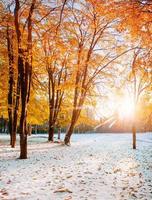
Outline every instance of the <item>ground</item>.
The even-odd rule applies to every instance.
[[[0,134],[0,199],[15,200],[81,200],[141,200],[152,200],[152,133],[148,133],[144,134],[138,134],[137,139],[137,150],[132,150],[131,145],[131,134],[91,134],[73,135],[72,142],[72,146],[68,147],[60,144],[47,143],[47,135],[35,135],[28,137],[28,160],[22,160],[16,159],[19,155],[19,145],[15,149],[11,149],[8,144],[8,136]]]

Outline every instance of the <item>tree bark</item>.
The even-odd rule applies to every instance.
[[[71,121],[69,128],[65,136],[65,137],[64,141],[65,145],[70,145],[70,139],[74,129],[76,123],[78,118],[81,111],[81,106],[79,100],[79,96],[80,98],[82,97],[79,91],[79,87],[78,85],[80,84],[82,77],[81,71],[80,68],[81,63],[80,63],[83,44],[81,42],[79,45],[78,51],[78,55],[77,66],[78,66],[76,75],[75,80],[74,98],[73,103],[73,109]],[[79,112],[78,110],[79,108]]]
[[[48,141],[52,141],[53,143],[54,139],[54,115],[55,109],[54,111],[55,107],[54,103],[55,99],[55,83],[53,79],[53,71],[52,73],[51,68],[48,68],[48,72],[49,84],[48,82],[49,86],[48,84],[49,94],[49,126],[48,137]]]
[[[15,106],[14,110],[13,119],[13,125],[12,140],[12,148],[14,148],[16,144],[16,140],[17,128],[18,114],[19,105],[20,99],[20,76],[18,75],[17,85],[16,92]]]
[[[64,141],[65,145],[70,146],[70,142],[71,136],[73,133],[75,125],[75,124],[74,120],[70,125],[70,126],[65,136],[65,137]]]
[[[26,39],[27,46],[26,50],[23,50],[22,46],[22,42],[23,36],[21,35],[19,15],[20,6],[20,2],[19,0],[15,0],[15,5],[14,14],[15,22],[14,20],[18,44],[18,74],[20,83],[21,99],[21,107],[20,126],[20,132],[19,130],[20,136],[20,159],[26,159],[27,157],[27,128],[26,124],[27,116],[27,106],[29,101],[30,93],[31,80],[32,72],[32,15],[33,13],[36,0],[32,0],[32,2],[29,10],[29,14],[25,26],[27,25],[27,41]]]
[[[27,159],[27,135],[20,135],[20,148],[21,146],[20,153],[20,157],[18,158],[23,159]]]
[[[27,138],[26,125],[26,121],[25,110],[26,109],[22,110],[20,124],[20,159],[27,159]]]
[[[72,115],[72,117],[70,125],[68,130],[65,136],[65,137],[64,141],[65,145],[70,146],[70,142],[71,136],[74,130],[74,128],[79,117],[81,110],[82,109],[77,110],[79,109],[74,109]]]
[[[9,74],[8,91],[8,116],[9,122],[8,124],[10,136],[10,145],[12,145],[13,125],[13,97],[14,81],[14,58],[13,51],[12,40],[13,38],[11,29],[10,31],[8,25],[7,27],[7,46],[8,54],[9,70]]]
[[[70,125],[70,126],[65,136],[64,143],[69,146],[70,144],[71,135],[72,135],[74,128],[80,115],[82,108],[83,105],[85,100],[86,94],[86,90],[87,92],[86,88],[82,87],[84,88],[81,90],[80,98],[79,96],[79,102],[78,99],[78,89],[76,86],[75,91],[73,108],[74,107],[73,109],[71,122]]]
[[[26,110],[22,111],[21,115],[20,126],[20,159],[27,159],[27,137],[26,124],[26,120],[25,111]]]
[[[19,130],[20,136],[20,159],[26,159],[27,157],[27,139],[26,124],[27,108],[27,89],[28,85],[27,78],[27,73],[25,73],[25,71],[26,63],[24,67],[24,64],[23,57],[20,56],[23,54],[23,50],[20,49],[19,54],[18,62],[20,78],[21,86],[21,109],[20,126],[20,132]]]
[[[61,138],[61,128],[58,128],[58,140],[62,139]]]
[[[136,128],[135,124],[133,124],[132,129],[132,138],[133,136],[132,140],[133,144],[131,145],[133,145],[133,149],[136,149]]]
[[[53,143],[54,139],[54,127],[51,125],[49,125],[49,132],[48,141],[52,141]]]

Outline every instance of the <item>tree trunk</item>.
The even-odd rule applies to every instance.
[[[82,88],[81,93],[79,98],[79,88],[78,86],[81,80],[82,76],[80,68],[80,64],[82,49],[83,46],[80,42],[78,52],[78,58],[77,63],[78,67],[75,79],[75,84],[74,95],[73,108],[72,117],[71,121],[70,126],[65,136],[64,143],[69,146],[70,144],[70,139],[74,129],[76,123],[79,117],[83,104],[85,97],[83,94],[83,93],[85,78],[84,78],[82,82],[83,82],[81,86],[82,86]],[[86,71],[85,72],[86,74]]]
[[[20,125],[20,159],[27,159],[27,139],[26,124],[26,118],[23,113],[22,113]]]
[[[20,125],[20,159],[26,159],[27,157],[27,134],[26,125],[27,109],[27,78],[25,74],[24,75],[25,68],[23,60],[21,56],[20,55],[18,59],[19,65],[18,63],[20,76],[21,86],[21,108]]]
[[[16,140],[17,126],[18,113],[18,109],[16,107],[14,111],[13,121],[13,125],[12,138],[12,145],[11,143],[12,148],[14,148],[16,144]]]
[[[8,91],[8,116],[9,122],[8,124],[10,136],[10,145],[12,145],[12,140],[13,124],[13,96],[14,80],[14,58],[13,53],[12,38],[13,38],[12,31],[8,29],[10,28],[7,26],[7,46],[8,54],[9,70],[9,74]]]
[[[53,143],[54,139],[54,128],[50,123],[49,125],[49,130],[48,141],[52,141]]]
[[[20,159],[27,159],[27,137],[26,122],[26,114],[25,109],[23,109],[21,114],[20,127]]]
[[[38,131],[36,130],[38,129],[36,124],[35,126],[35,133],[36,135]]]
[[[15,148],[16,142],[16,132],[13,131],[12,134],[12,138],[11,147],[14,148]]]
[[[29,100],[30,94],[30,90],[32,74],[32,15],[33,13],[36,0],[32,0],[30,8],[28,17],[25,26],[27,25],[27,46],[26,50],[27,51],[23,50],[21,43],[22,44],[23,35],[21,34],[20,25],[20,16],[19,12],[21,8],[20,6],[20,2],[19,0],[15,0],[14,18],[16,34],[18,43],[18,74],[20,82],[21,98],[21,107],[20,126],[20,159],[26,159],[27,157],[27,132],[26,127],[27,111],[27,107]]]
[[[10,137],[10,144],[12,148],[13,136],[13,123],[12,110],[8,108],[8,116],[9,120],[8,125]]]
[[[20,157],[18,158],[23,159],[27,159],[27,135],[20,135],[20,148],[21,146],[20,151]]]
[[[78,116],[78,112],[77,108],[78,104],[78,86],[77,86],[79,82],[79,71],[78,71],[76,76],[76,80],[75,87],[74,96],[73,109],[71,122],[68,130],[65,136],[65,137],[64,141],[65,145],[70,146],[70,139],[74,129],[74,127],[76,123]]]
[[[75,124],[74,120],[73,122],[71,122],[70,126],[65,136],[65,137],[64,141],[65,145],[70,146],[70,142],[71,136],[73,132]]]
[[[77,88],[75,91],[74,104],[74,108],[72,113],[72,117],[70,126],[65,136],[64,143],[65,141],[65,145],[70,145],[70,139],[72,134],[77,121],[80,115],[82,108],[85,98],[86,94],[86,90],[85,93],[81,93],[81,95],[78,103],[77,100]]]
[[[133,124],[132,129],[133,143],[133,149],[136,149],[136,128],[135,124]]]
[[[17,128],[18,114],[19,105],[20,97],[20,76],[18,75],[17,85],[16,92],[15,106],[13,116],[13,123],[12,138],[12,145],[11,143],[12,148],[14,148],[16,144],[16,140]]]
[[[58,128],[58,140],[60,140],[61,132],[61,128]]]
[[[48,141],[52,141],[53,143],[54,139],[54,115],[55,109],[54,111],[55,107],[54,103],[55,97],[55,83],[53,79],[53,74],[51,70],[51,68],[49,68],[48,71],[48,76],[49,80],[48,85],[49,92],[48,90],[49,94],[49,126],[48,137]]]
[[[70,142],[71,136],[74,130],[75,125],[79,116],[80,112],[79,110],[74,109],[73,112],[71,122],[68,130],[65,136],[65,137],[64,141],[65,145],[70,146]]]

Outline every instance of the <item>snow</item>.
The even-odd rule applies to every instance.
[[[4,135],[0,134],[0,199],[15,200],[87,200],[141,200],[152,200],[152,133],[147,133],[145,134],[138,134],[137,139],[137,150],[132,150],[131,145],[132,134],[75,134],[72,138],[72,146],[68,147],[60,144],[54,144],[47,142],[47,135],[33,135],[28,138],[28,159],[24,160],[15,159],[19,156],[19,144],[14,150],[9,147],[8,135]]]

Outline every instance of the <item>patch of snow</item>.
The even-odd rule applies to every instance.
[[[131,134],[74,134],[72,138],[72,146],[70,147],[64,146],[60,144],[54,144],[47,142],[47,135],[33,135],[28,138],[28,159],[22,160],[16,159],[19,155],[19,142],[14,150],[9,147],[9,135],[0,135],[0,199],[15,200],[97,200],[132,200],[137,199],[148,200],[152,200],[152,136],[151,132],[146,134],[137,134],[137,150],[132,150],[132,138]]]

